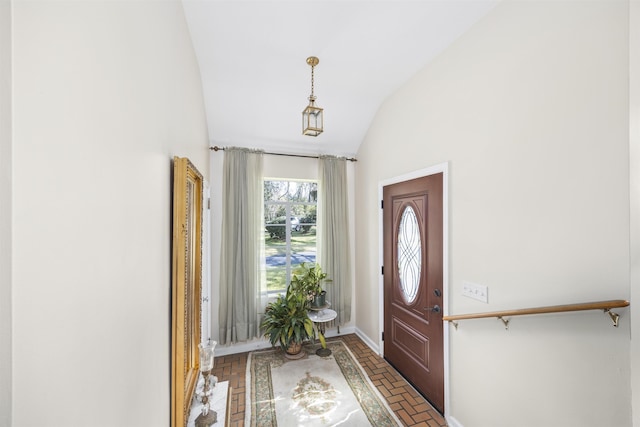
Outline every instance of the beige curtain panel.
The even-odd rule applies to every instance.
[[[351,298],[352,290],[351,277],[348,205],[346,159],[332,156],[319,156],[319,175],[318,192],[319,262],[323,270],[333,282],[325,284],[327,292],[327,300],[331,302],[333,308],[338,314],[336,320],[339,326],[351,321]]]
[[[223,173],[221,257],[219,317],[219,338],[220,344],[234,343],[259,337],[261,318],[267,298],[266,283],[261,277],[264,266],[263,197],[263,152],[241,148],[227,147],[224,152]]]

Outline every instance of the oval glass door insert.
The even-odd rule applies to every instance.
[[[413,208],[408,205],[402,214],[398,229],[397,242],[397,253],[400,287],[406,301],[410,304],[414,302],[418,293],[422,263],[422,245],[420,231],[417,217]]]

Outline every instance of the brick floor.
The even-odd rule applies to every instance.
[[[443,427],[447,425],[443,417],[418,393],[384,359],[380,357],[358,337],[354,334],[339,336],[350,349],[364,369],[372,382],[404,425],[408,427],[418,426],[435,427]],[[214,372],[219,381],[229,381],[229,385],[232,389],[230,419],[231,427],[244,427],[245,409],[245,384],[246,366],[248,353],[215,357]]]

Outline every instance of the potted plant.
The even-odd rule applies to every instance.
[[[295,292],[301,293],[305,296],[311,307],[324,307],[326,303],[325,297],[326,291],[322,289],[322,282],[329,282],[332,280],[326,279],[327,274],[322,271],[321,267],[317,264],[309,264],[304,262],[293,272],[290,287]]]
[[[272,346],[279,345],[288,357],[292,358],[301,353],[302,344],[306,339],[315,338],[315,331],[313,327],[313,323],[307,313],[307,301],[305,295],[297,292],[290,287],[285,295],[278,296],[276,300],[267,305],[264,318],[261,325],[264,331],[264,337],[268,337]]]

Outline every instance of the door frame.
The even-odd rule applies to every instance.
[[[443,192],[442,196],[443,214],[443,305],[443,316],[449,315],[449,198],[449,163],[445,162],[381,181],[378,185],[378,200],[383,201],[383,187],[412,179],[420,178],[440,173],[443,173]],[[444,388],[445,419],[448,419],[450,399],[450,393],[449,384],[450,380],[449,369],[449,322],[444,322],[443,329]],[[379,329],[378,346],[380,355],[384,358],[384,345],[381,332],[384,331],[384,277],[380,273],[379,278]],[[383,209],[379,209],[379,268],[383,266],[384,260]]]

